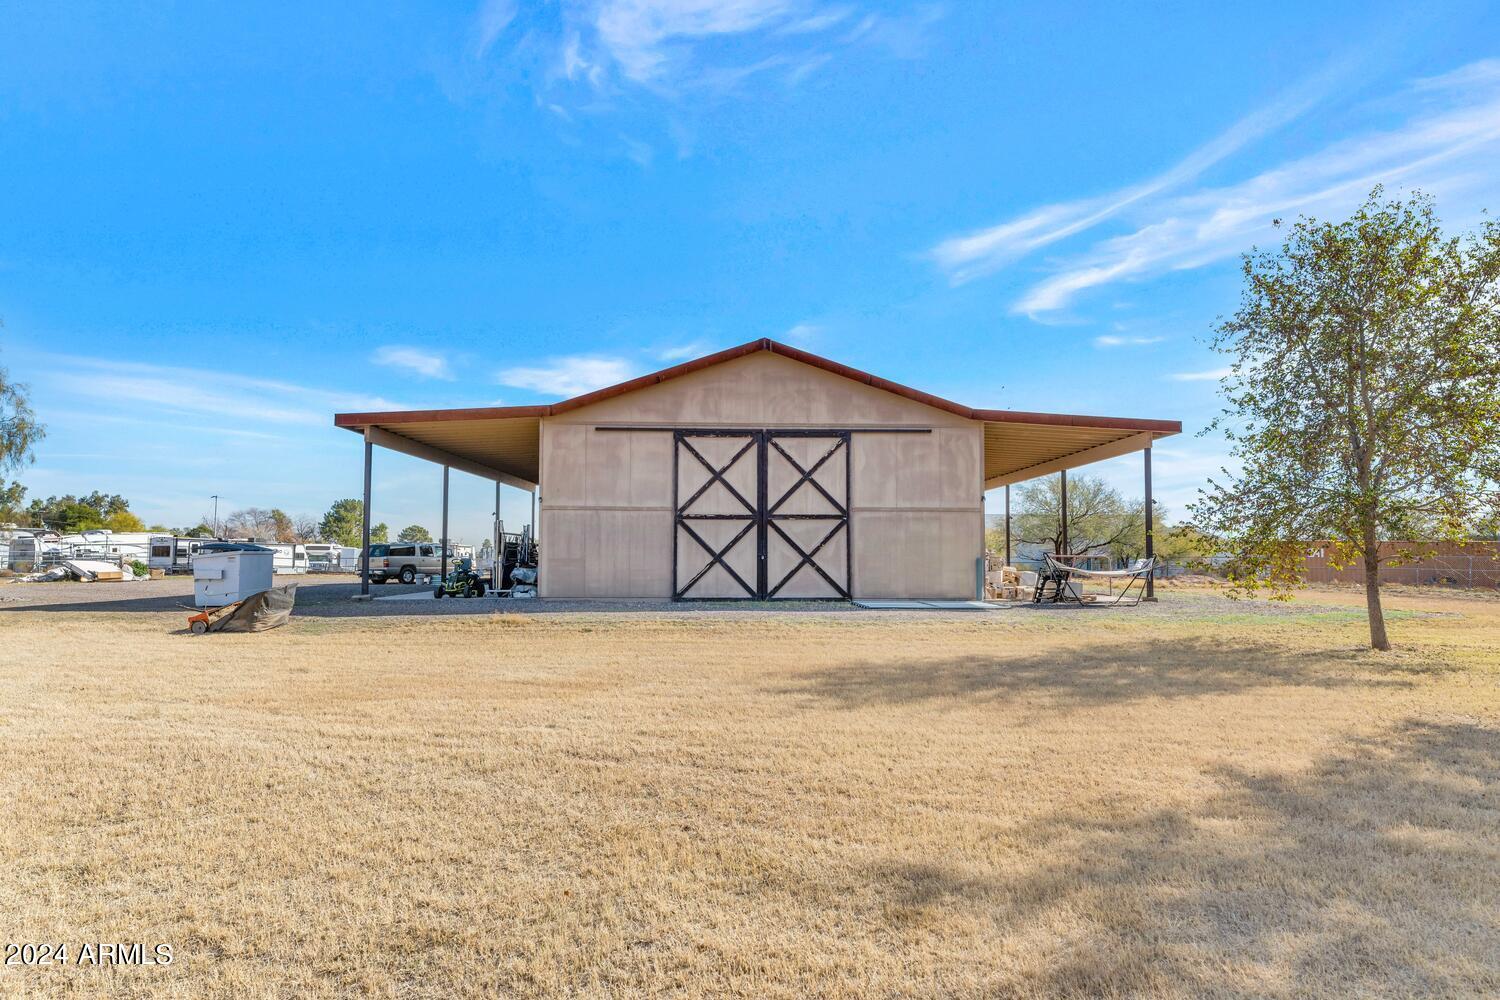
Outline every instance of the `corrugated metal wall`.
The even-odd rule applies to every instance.
[[[1444,585],[1471,588],[1500,588],[1500,543],[1478,542],[1461,545],[1449,542],[1431,543],[1410,542],[1398,543],[1382,544],[1382,556],[1394,556],[1401,551],[1421,556],[1401,565],[1384,564],[1381,571],[1381,582],[1411,585]],[[1325,549],[1313,550],[1305,561],[1305,577],[1309,583],[1365,583],[1362,565],[1351,565],[1338,570],[1329,565]]]

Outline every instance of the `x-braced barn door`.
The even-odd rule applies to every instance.
[[[674,432],[674,599],[849,599],[850,593],[849,501],[850,497],[849,431],[678,430]]]
[[[673,599],[754,599],[760,595],[762,574],[760,518],[762,433],[758,431],[678,431],[674,432],[674,474]]]
[[[851,556],[849,517],[851,482],[849,431],[767,431],[764,436],[763,495],[764,574],[762,596],[767,599],[850,599]]]

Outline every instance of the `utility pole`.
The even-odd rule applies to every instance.
[[[218,495],[214,495],[210,497],[213,502],[213,534],[216,539],[219,535],[217,517]]]

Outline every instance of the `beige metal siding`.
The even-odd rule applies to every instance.
[[[541,591],[545,597],[671,597],[673,437],[661,431],[598,431],[600,425],[715,428],[920,428],[931,434],[855,433],[852,443],[853,593],[858,597],[970,598],[974,595],[975,563],[982,542],[983,425],[773,354],[759,353],[543,420],[541,439]],[[828,558],[844,559],[843,540],[833,541]],[[730,596],[737,589],[727,577],[714,584]],[[680,570],[689,557],[679,552]]]

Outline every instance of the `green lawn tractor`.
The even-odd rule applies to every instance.
[[[486,588],[484,580],[473,568],[471,559],[464,558],[456,561],[452,569],[435,588],[434,596],[437,600],[446,597],[483,597]]]

